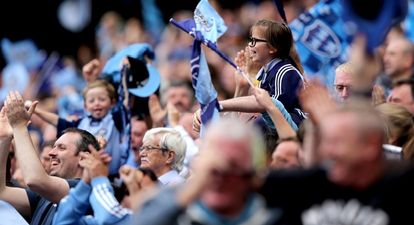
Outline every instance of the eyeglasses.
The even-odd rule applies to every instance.
[[[139,152],[148,151],[146,152],[151,152],[155,150],[167,151],[169,149],[163,148],[162,148],[151,146],[143,146],[139,148]]]
[[[252,37],[249,37],[249,45],[250,47],[254,47],[255,46],[257,42],[267,42],[267,40],[260,39]]]

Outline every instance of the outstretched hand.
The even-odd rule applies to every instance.
[[[142,174],[137,171],[138,170],[128,165],[124,165],[119,169],[119,173],[121,178],[127,187],[130,194],[132,194],[140,190],[141,188],[140,182],[142,178]]]
[[[254,87],[254,91],[253,93],[258,103],[267,110],[268,109],[275,104],[273,102],[267,91],[261,88],[256,87],[255,89]]]
[[[153,127],[156,127],[163,126],[163,121],[166,116],[167,116],[167,110],[162,108],[158,97],[155,94],[150,96],[148,104],[149,106],[150,115],[153,122]]]
[[[180,113],[176,107],[171,103],[168,103],[167,106],[167,114],[168,122],[171,127],[174,127],[178,125],[179,123],[180,117]]]
[[[89,152],[80,152],[79,154],[81,158],[79,165],[84,168],[82,180],[83,179],[86,183],[89,183],[93,178],[101,176],[108,176],[109,174],[108,164],[110,163],[111,159],[111,157],[106,152],[102,151],[97,151],[93,146],[89,145],[90,154]]]
[[[195,132],[199,133],[201,129],[201,110],[199,109],[195,111],[193,115],[192,128]]]
[[[8,96],[6,98],[5,104],[5,108],[8,120],[11,127],[27,126],[34,111],[36,107],[38,102],[36,101],[31,104],[28,110],[26,110],[22,96],[17,92],[9,92]]]
[[[93,60],[84,65],[82,69],[82,74],[85,80],[89,83],[94,81],[99,77],[102,67],[100,61],[97,59],[93,59]]]
[[[256,75],[259,70],[261,66],[260,64],[253,62],[248,47],[246,47],[245,50],[240,50],[237,54],[235,60],[236,65],[240,68],[246,73],[250,76],[252,75]]]
[[[379,55],[375,53],[370,56],[366,51],[366,44],[367,46],[366,39],[362,36],[357,36],[353,42],[350,49],[349,55],[350,59],[349,58],[350,63],[354,66],[355,70],[355,74],[353,74],[353,80],[355,81],[353,85],[353,89],[357,91],[370,90],[375,80],[380,73],[381,69],[381,61]]]
[[[315,123],[319,123],[324,117],[328,113],[336,108],[336,105],[329,95],[328,91],[318,80],[314,80],[309,82],[307,87],[302,90],[299,95],[300,102],[304,111],[310,113],[310,118],[314,120]]]
[[[11,139],[13,135],[13,130],[8,121],[6,114],[5,107],[2,107],[0,113],[0,140],[11,140]]]

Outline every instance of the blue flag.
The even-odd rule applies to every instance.
[[[219,106],[217,98],[217,93],[212,83],[211,78],[206,59],[201,47],[202,42],[213,44],[216,50],[217,48],[215,44],[217,40],[227,29],[224,21],[208,2],[207,0],[201,0],[194,11],[195,31],[195,37],[191,59],[191,65],[192,83],[195,90],[195,95],[197,100],[200,104],[201,112],[201,125],[200,136],[202,137],[204,134],[205,125],[211,121],[219,119]]]
[[[319,77],[327,86],[332,86],[334,79],[334,71],[337,66],[343,63],[347,60],[347,51],[352,39],[353,35],[346,32],[345,25],[341,17],[342,11],[342,7],[339,0],[322,0],[307,12],[303,13],[290,24],[297,51],[299,55],[306,74],[310,77]]]
[[[212,86],[211,78],[206,59],[204,54],[201,48],[201,43],[199,40],[195,40],[193,46],[191,61],[191,65],[192,83],[195,93],[196,98],[200,105],[201,117],[201,125],[200,136],[201,138],[204,134],[205,125],[211,121],[219,118],[219,106],[217,98],[217,93],[213,85]]]
[[[409,3],[408,12],[408,14],[403,24],[404,31],[407,38],[412,42],[414,42],[414,0],[411,0],[407,3]]]
[[[354,8],[352,1],[346,0],[321,0],[307,12],[303,13],[296,19],[289,24],[291,28],[296,47],[306,74],[311,77],[314,76],[320,77],[325,84],[332,88],[335,72],[335,68],[340,64],[344,63],[347,59],[348,48],[354,37],[358,32],[364,34],[367,39],[367,52],[372,53],[384,40],[388,32],[393,25],[403,20],[407,12],[407,0],[386,0],[382,1],[381,9],[373,20],[368,19]]]
[[[235,66],[228,57],[223,54],[216,46],[217,39],[225,32],[227,28],[223,20],[210,4],[209,4],[207,0],[201,0],[194,11],[194,20],[190,19],[178,22],[171,19],[170,22],[191,35],[195,38],[192,51],[191,62],[192,85],[195,91],[196,98],[200,105],[201,113],[201,125],[200,136],[201,138],[204,134],[205,125],[211,121],[219,118],[219,106],[217,98],[217,93],[212,83],[211,78],[206,59],[200,44],[204,44],[221,56],[221,57]]]
[[[218,38],[227,31],[227,27],[224,22],[224,21],[211,5],[209,4],[207,0],[201,0],[197,6],[194,12],[194,18],[196,31],[200,31],[204,39],[209,41],[216,44]]]

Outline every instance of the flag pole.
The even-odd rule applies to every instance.
[[[223,53],[219,50],[215,44],[207,40],[203,40],[202,43],[208,47],[216,53],[223,59],[236,69],[237,73],[238,73],[244,77],[252,88],[254,85],[250,79],[244,71],[233,62]],[[193,32],[188,32],[185,28],[172,18],[170,19],[170,23],[177,27],[183,31],[195,38],[195,31]]]

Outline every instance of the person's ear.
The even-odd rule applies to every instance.
[[[366,145],[365,150],[361,155],[366,156],[364,157],[368,160],[375,160],[378,156],[380,154],[378,150],[378,146],[381,146],[382,140],[382,139],[379,135],[375,134],[370,134],[364,141]]]
[[[277,51],[278,50],[270,46],[269,54],[273,55],[276,54]]]
[[[172,164],[174,161],[175,156],[175,152],[173,151],[169,151],[167,157],[167,163]]]

